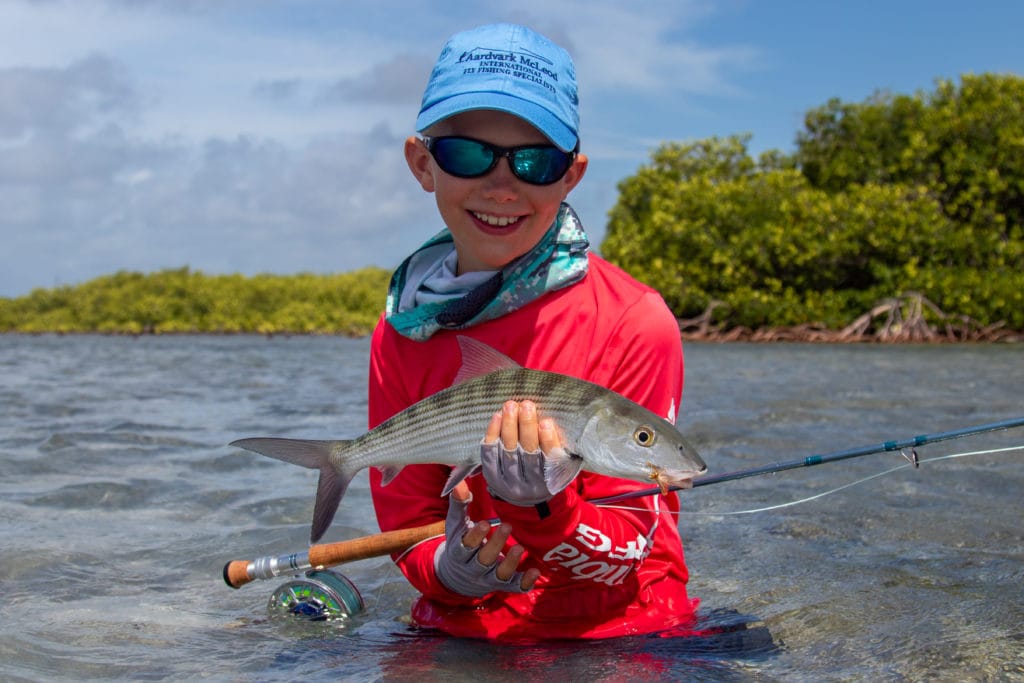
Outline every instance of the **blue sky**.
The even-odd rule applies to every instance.
[[[518,0],[514,3],[290,0],[2,0],[0,18],[0,296],[21,296],[34,288],[76,283],[122,269],[148,271],[187,265],[210,273],[335,272],[371,265],[389,268],[441,227],[432,199],[412,181],[400,149],[413,126],[425,79],[445,39],[455,31],[494,21],[526,23],[567,47],[576,61],[580,87],[583,148],[591,160],[587,176],[570,198],[598,247],[619,181],[635,172],[660,142],[750,133],[752,153],[774,148],[790,151],[806,111],[835,97],[856,103],[878,90],[912,93],[967,72],[1024,73],[1024,2],[720,0]]]

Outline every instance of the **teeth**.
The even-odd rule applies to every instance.
[[[479,220],[495,227],[506,227],[515,223],[521,218],[517,216],[513,217],[505,216],[496,216],[474,212],[473,215]]]

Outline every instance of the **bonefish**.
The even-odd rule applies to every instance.
[[[523,368],[493,348],[469,337],[458,337],[463,364],[453,385],[408,407],[354,440],[309,440],[274,438],[245,438],[230,444],[274,458],[320,471],[310,541],[315,542],[325,533],[352,478],[363,468],[376,467],[382,471],[382,485],[391,482],[404,465],[434,463],[454,466],[441,495],[447,495],[457,484],[480,468],[480,438],[491,417],[507,399],[535,401],[541,415],[553,418],[561,432],[563,453],[546,454],[545,479],[550,492],[562,491],[582,470],[640,481],[656,481],[666,492],[669,486],[685,486],[707,469],[705,463],[673,424],[649,410],[600,385],[558,373]]]

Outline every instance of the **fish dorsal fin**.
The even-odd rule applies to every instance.
[[[457,337],[462,357],[462,364],[453,384],[459,384],[488,374],[497,370],[517,368],[521,367],[518,363],[486,344],[475,339],[461,335]]]

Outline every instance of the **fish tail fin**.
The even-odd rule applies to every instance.
[[[287,439],[283,438],[249,438],[234,441],[230,445],[249,450],[276,459],[320,471],[312,524],[310,542],[314,543],[320,539],[331,523],[343,496],[356,472],[349,472],[336,468],[331,462],[330,456],[339,449],[345,448],[350,442],[344,441]]]

